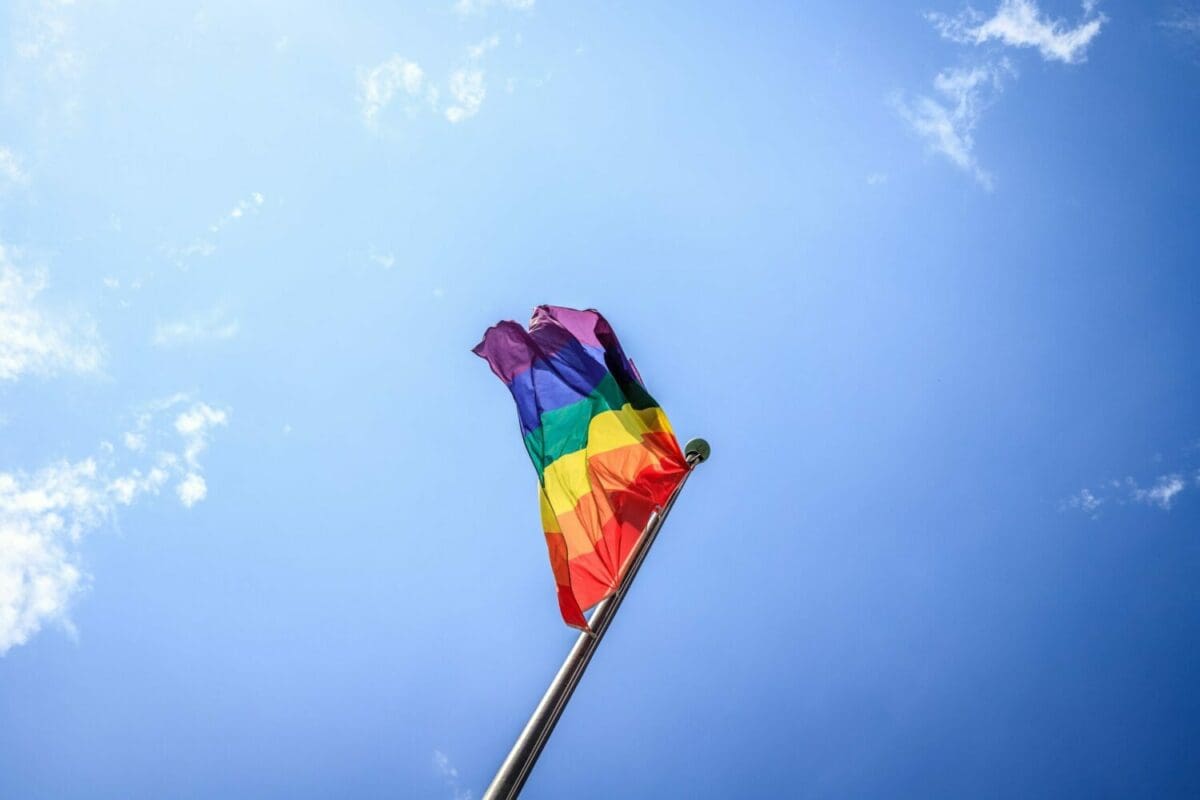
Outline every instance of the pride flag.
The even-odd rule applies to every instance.
[[[627,561],[654,511],[665,505],[689,468],[664,412],[646,390],[636,369],[625,355],[610,325],[598,312],[540,305],[534,312],[528,330],[510,320],[489,328],[473,351],[488,362],[493,372],[507,385],[516,403],[523,441],[538,475],[541,516],[563,620],[576,628],[588,628],[583,612],[617,590]]]

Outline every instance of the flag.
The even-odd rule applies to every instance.
[[[570,626],[588,629],[583,612],[617,590],[626,564],[654,511],[664,506],[689,469],[664,412],[646,390],[636,368],[625,355],[609,323],[598,312],[540,305],[534,312],[528,330],[510,320],[490,327],[474,350],[510,390],[516,403],[522,437],[538,477],[541,518],[563,619]]]

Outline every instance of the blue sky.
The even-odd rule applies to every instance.
[[[1200,5],[1170,2],[686,4],[560,4],[544,0],[446,0],[417,7],[397,4],[31,2],[4,4],[0,66],[0,796],[16,798],[478,798],[574,638],[558,617],[529,467],[508,394],[470,350],[486,326],[545,302],[603,310],[682,437],[705,435],[715,452],[690,483],[527,787],[526,797],[1180,797],[1200,794],[1200,598],[1200,372],[1197,203],[1200,184]]]

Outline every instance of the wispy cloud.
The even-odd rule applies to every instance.
[[[0,146],[0,190],[10,187],[28,184],[28,177],[24,169],[21,159],[8,147]]]
[[[87,59],[79,42],[77,20],[81,4],[70,0],[27,0],[17,4],[7,13],[16,58],[6,64],[6,100],[21,107],[24,113],[33,117],[44,127],[57,129],[75,122],[82,100],[78,86],[86,70]]]
[[[484,13],[494,7],[498,7],[521,11],[531,11],[535,5],[535,0],[456,0],[453,7],[455,12],[462,16],[469,16]]]
[[[1134,499],[1139,502],[1166,510],[1170,510],[1178,495],[1185,490],[1185,484],[1182,476],[1178,474],[1161,475],[1150,488],[1144,488],[1133,486],[1132,491]]]
[[[61,78],[77,78],[83,70],[84,60],[75,43],[75,28],[72,14],[75,0],[38,0],[24,4],[25,15],[18,20],[15,44],[16,54],[23,59],[40,63],[50,76]]]
[[[61,460],[34,472],[0,471],[0,655],[15,646],[25,643],[47,624],[58,624],[72,631],[68,613],[72,601],[90,580],[83,567],[80,547],[84,536],[112,520],[119,506],[129,506],[143,497],[155,495],[174,477],[181,503],[188,508],[207,494],[198,457],[206,448],[211,427],[225,424],[228,413],[179,395],[151,406],[139,416],[132,440],[127,433],[125,443],[136,442],[127,455],[102,442],[95,455],[78,461]],[[164,423],[175,414],[173,427]]]
[[[456,124],[475,116],[479,111],[487,94],[486,75],[482,63],[486,56],[500,45],[500,36],[492,35],[467,48],[459,66],[452,70],[445,84],[440,86],[430,81],[420,65],[397,54],[372,68],[359,70],[358,84],[359,88],[358,98],[364,123],[372,131],[378,130],[385,111],[398,98],[408,99],[403,109],[408,116],[414,116],[423,105],[438,113],[443,93],[448,93],[451,102],[440,112],[448,122]]]
[[[1095,518],[1100,508],[1104,503],[1104,500],[1096,496],[1090,489],[1085,488],[1067,498],[1062,504],[1063,508],[1077,509]]]
[[[891,102],[900,115],[930,148],[973,177],[987,191],[995,184],[992,175],[981,167],[974,152],[974,132],[982,112],[1002,91],[1001,77],[1016,74],[1007,58],[990,58],[980,65],[943,70],[933,80],[938,96],[918,95],[910,100],[902,93],[893,93]],[[1074,64],[1083,61],[1088,47],[1108,18],[1096,11],[1097,0],[1083,0],[1083,21],[1074,27],[1046,16],[1033,0],[1002,0],[994,15],[987,17],[970,7],[955,16],[932,11],[925,15],[943,37],[961,44],[980,45],[995,42],[1007,47],[1036,48],[1045,60]]]
[[[417,63],[397,54],[394,54],[385,61],[369,69],[359,71],[359,100],[364,121],[370,129],[377,126],[380,113],[386,108],[399,93],[413,99],[420,98],[426,89],[424,70]],[[425,94],[428,99],[435,100],[436,95]]]
[[[441,776],[450,792],[453,800],[472,800],[472,792],[462,787],[458,770],[451,762],[447,755],[436,749],[433,753],[433,765],[436,772]]]
[[[371,246],[368,250],[368,259],[386,270],[390,270],[395,265],[395,257],[393,253],[389,251],[385,252],[378,250]]]
[[[954,16],[933,12],[926,16],[944,37],[956,42],[979,45],[992,41],[1015,47],[1034,47],[1047,60],[1056,60],[1070,65],[1085,60],[1087,48],[1099,33],[1107,18],[1095,11],[1095,2],[1083,2],[1083,21],[1073,27],[1061,20],[1051,19],[1040,10],[1034,0],[1002,0],[995,13],[989,18],[970,8]]]
[[[910,99],[899,93],[893,96],[893,105],[901,116],[926,143],[930,150],[943,156],[956,166],[970,174],[987,190],[993,189],[993,179],[990,173],[981,167],[975,154],[974,131],[982,113],[1002,90],[1002,77],[1013,71],[1006,61],[998,63],[943,71],[935,77],[934,84],[938,97],[919,95]]]
[[[499,46],[500,42],[500,37],[494,34],[467,48],[467,52],[468,58],[473,61],[477,61],[481,59],[490,51]]]
[[[1180,6],[1171,10],[1158,24],[1173,40],[1185,50],[1193,52],[1200,46],[1200,9],[1194,6],[1187,7]]]
[[[487,92],[485,73],[480,63],[488,53],[500,44],[499,36],[493,35],[466,49],[469,64],[454,70],[449,79],[449,91],[454,103],[445,109],[445,117],[450,122],[456,124],[476,115],[481,107]]]
[[[1176,8],[1166,18],[1158,24],[1162,27],[1195,37],[1200,37],[1200,11],[1194,9]]]
[[[1190,470],[1185,469],[1158,475],[1144,485],[1132,476],[1111,479],[1093,487],[1085,488],[1063,500],[1059,506],[1064,510],[1079,510],[1096,520],[1100,517],[1102,508],[1107,506],[1142,505],[1166,511],[1171,510],[1183,495],[1191,489],[1200,489],[1200,470]]]
[[[456,103],[445,109],[446,119],[452,123],[458,123],[475,115],[481,106],[486,95],[486,87],[483,70],[471,68],[459,68],[451,74],[448,90]]]
[[[43,306],[39,298],[48,284],[45,270],[18,270],[8,250],[0,243],[0,381],[13,381],[26,374],[46,376],[62,372],[88,373],[98,370],[102,360],[102,353],[94,327],[89,321],[53,312]]]
[[[207,496],[207,484],[203,476],[196,473],[189,473],[176,487],[177,494],[182,504],[189,508]]]
[[[85,531],[99,524],[109,511],[109,500],[96,479],[97,467],[94,460],[89,459],[76,463],[60,462],[31,475],[0,472],[0,655],[14,646],[24,643],[49,620],[64,619],[69,600],[82,587],[83,573],[73,552],[75,543]]]
[[[206,312],[186,319],[157,324],[151,341],[155,346],[164,348],[210,341],[229,340],[239,332],[239,321],[229,317],[224,307],[218,306]]]
[[[239,200],[226,212],[209,225],[206,235],[198,237],[184,246],[167,246],[162,249],[176,265],[182,268],[191,260],[198,257],[206,257],[212,255],[217,249],[216,238],[229,226],[249,217],[257,215],[265,204],[266,197],[261,192],[255,191]]]
[[[183,457],[183,465],[187,472],[183,480],[177,486],[177,491],[183,504],[189,507],[207,495],[206,484],[202,475],[199,457],[207,448],[212,429],[225,426],[228,420],[228,412],[213,408],[204,403],[196,403],[176,417],[175,429],[184,442]]]
[[[209,233],[217,233],[229,225],[247,216],[257,214],[266,200],[261,192],[252,192],[249,196],[238,201],[232,208],[209,227]]]

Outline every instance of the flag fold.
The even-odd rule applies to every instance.
[[[540,305],[534,312],[528,329],[510,320],[489,328],[473,352],[483,358],[514,395],[522,437],[538,476],[541,518],[564,622],[577,628],[588,628],[583,612],[617,590],[628,560],[654,511],[665,504],[689,468],[664,412],[646,390],[634,365],[625,355],[609,323],[598,312]]]

